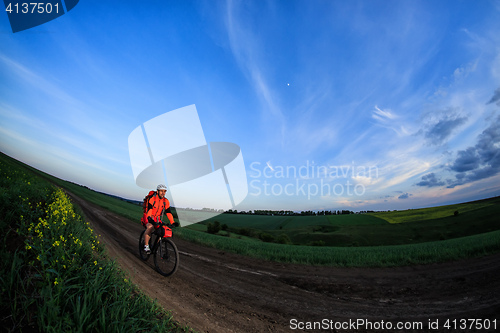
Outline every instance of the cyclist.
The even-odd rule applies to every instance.
[[[154,223],[158,222],[163,211],[165,211],[166,215],[169,220],[171,224],[177,226],[177,223],[174,222],[173,216],[171,212],[169,200],[165,196],[167,189],[165,185],[161,184],[157,186],[157,190],[149,199],[147,203],[147,209],[143,216],[141,220],[142,224],[146,227],[146,231],[144,236],[145,246],[144,251],[150,254],[149,241],[154,228]]]

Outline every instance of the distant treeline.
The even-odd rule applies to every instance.
[[[298,211],[300,212],[285,210],[279,210],[281,211],[273,210],[261,210],[239,211],[230,209],[230,210],[223,212],[226,214],[238,214],[257,215],[280,216],[309,216],[332,215],[341,215],[354,214],[354,212],[348,210],[316,211]]]

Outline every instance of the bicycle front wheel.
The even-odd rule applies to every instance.
[[[154,260],[155,266],[157,270],[161,275],[165,276],[169,276],[173,275],[176,271],[178,267],[179,261],[179,254],[177,248],[175,244],[171,239],[167,238],[163,238],[157,248],[154,254]]]

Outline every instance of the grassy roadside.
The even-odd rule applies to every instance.
[[[0,303],[0,326],[6,331],[79,332],[180,332],[189,330],[179,326],[165,310],[138,290],[106,255],[90,227],[75,209],[64,192],[35,175],[15,161],[0,154],[0,205],[1,227],[4,232],[0,244],[0,280],[1,284]]]

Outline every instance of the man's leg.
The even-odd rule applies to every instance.
[[[145,245],[149,245],[150,237],[152,236],[150,236],[154,229],[153,225],[149,223],[147,224],[146,224],[145,239],[144,238],[145,244]]]

